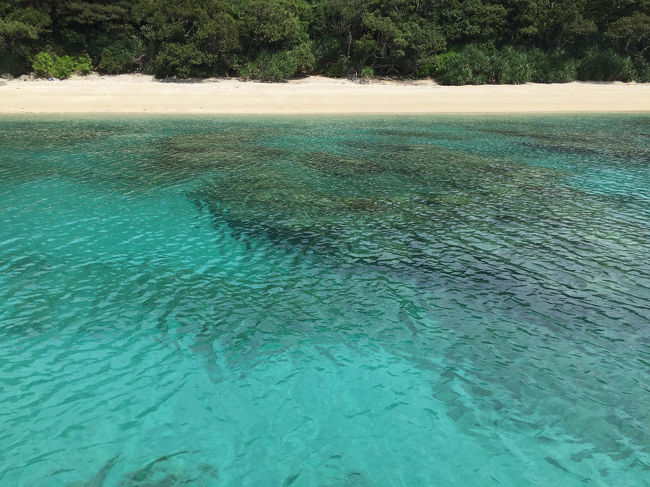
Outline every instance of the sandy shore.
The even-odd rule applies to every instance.
[[[590,83],[503,85],[450,87],[437,85],[430,80],[411,82],[394,81],[362,83],[345,80],[314,77],[283,83],[242,82],[235,79],[220,79],[195,82],[162,82],[145,75],[91,76],[60,80],[11,80],[0,86],[0,114],[32,113],[121,113],[236,114],[423,113],[630,112],[650,112],[650,84]]]

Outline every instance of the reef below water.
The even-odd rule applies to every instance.
[[[86,117],[4,117],[0,124],[0,446],[0,485],[115,486],[233,485],[244,486],[648,485],[650,458],[650,115],[556,116],[281,117]]]

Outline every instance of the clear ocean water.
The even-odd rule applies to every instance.
[[[623,486],[650,486],[650,115],[566,116],[122,118],[3,117],[0,126],[0,486],[16,486]]]

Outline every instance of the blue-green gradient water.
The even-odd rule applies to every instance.
[[[650,115],[611,116],[316,118],[8,118],[0,119],[0,486],[574,486],[650,486]]]

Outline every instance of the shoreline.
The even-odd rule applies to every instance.
[[[132,114],[249,115],[402,114],[430,114],[639,113],[650,112],[650,84],[624,83],[574,82],[563,84],[489,85],[442,86],[429,79],[409,81],[377,80],[362,82],[316,76],[279,83],[244,82],[235,78],[192,81],[163,81],[139,74],[105,76],[93,75],[53,81],[15,79],[0,85],[0,114]]]

